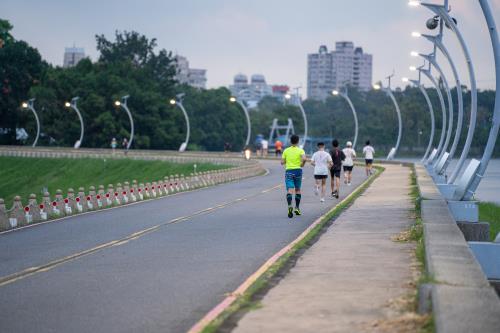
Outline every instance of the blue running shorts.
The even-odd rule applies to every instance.
[[[285,175],[285,179],[286,189],[296,189],[300,190],[301,189],[302,179],[302,169],[294,169],[290,170],[286,170]]]

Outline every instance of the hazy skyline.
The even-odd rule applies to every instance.
[[[229,86],[234,75],[241,72],[249,76],[256,73],[264,74],[268,83],[304,87],[301,94],[305,95],[307,79],[307,54],[317,52],[319,46],[325,44],[331,51],[336,41],[348,40],[363,48],[364,52],[373,54],[373,79],[375,83],[395,70],[394,86],[402,86],[401,77],[416,77],[408,69],[409,65],[422,63],[409,55],[412,50],[431,52],[430,43],[410,37],[411,31],[425,32],[425,20],[432,15],[424,8],[409,8],[406,0],[362,1],[318,0],[304,1],[292,0],[288,1],[198,0],[171,1],[145,0],[140,2],[128,0],[76,1],[49,0],[45,1],[21,0],[3,0],[0,4],[0,17],[9,20],[14,26],[13,35],[39,49],[44,59],[55,65],[62,65],[64,48],[74,45],[83,47],[93,61],[97,58],[95,34],[103,34],[109,39],[114,39],[115,30],[134,30],[151,38],[157,38],[158,47],[187,57],[191,67],[207,69],[208,87]],[[470,49],[475,68],[478,87],[485,89],[495,89],[493,55],[484,19],[477,1],[450,0],[452,15],[456,18]],[[464,85],[469,85],[465,62],[453,34],[447,29],[445,40],[459,68]],[[490,0],[496,22],[500,25],[500,0]],[[451,73],[439,53],[438,58],[447,73]],[[443,1],[428,1],[438,3]]]

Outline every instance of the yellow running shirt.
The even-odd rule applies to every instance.
[[[300,169],[301,168],[302,156],[305,155],[305,151],[303,149],[296,146],[291,146],[287,148],[283,151],[282,158],[286,163],[286,170]]]

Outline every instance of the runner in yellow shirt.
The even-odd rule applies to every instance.
[[[287,191],[286,198],[288,206],[288,217],[292,219],[294,211],[296,215],[301,215],[300,207],[301,196],[302,168],[306,162],[306,156],[304,150],[298,146],[299,140],[299,135],[292,135],[290,139],[291,143],[291,146],[285,149],[282,155],[281,164],[285,166],[285,182]],[[292,206],[292,197],[295,193],[295,210]]]

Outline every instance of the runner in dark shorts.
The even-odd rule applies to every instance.
[[[338,140],[332,140],[332,149],[330,152],[332,159],[333,165],[330,170],[331,176],[331,189],[332,191],[331,196],[339,199],[340,181],[340,176],[342,168],[342,163],[345,159],[345,155],[342,150],[339,149],[339,145]]]

